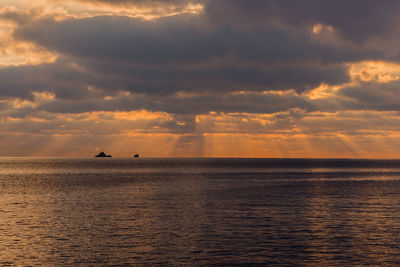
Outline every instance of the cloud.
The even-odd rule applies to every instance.
[[[38,20],[28,25],[21,25],[15,29],[14,35],[17,39],[34,43],[43,48],[60,55],[60,59],[52,65],[10,69],[0,73],[5,82],[3,94],[25,97],[34,91],[46,91],[53,92],[60,98],[89,95],[88,88],[93,87],[112,95],[119,91],[154,94],[172,94],[180,91],[187,92],[211,91],[216,92],[282,90],[293,89],[300,93],[322,84],[341,84],[349,81],[347,62],[377,58],[382,56],[378,50],[355,49],[347,46],[323,44],[302,33],[297,34],[280,27],[271,27],[248,33],[227,28],[216,28],[211,30],[203,26],[199,15],[178,15],[151,21],[117,16],[105,16],[57,21],[47,18]],[[24,82],[15,78],[21,75],[25,77]],[[15,85],[11,84],[14,78]]]
[[[185,11],[188,7],[192,7],[196,5],[201,5],[206,1],[202,0],[167,0],[169,1],[161,0],[72,0],[79,3],[86,3],[96,5],[105,5],[109,7],[128,7],[132,8],[132,7],[149,10],[165,10],[178,12],[181,11]],[[61,4],[69,1],[63,0],[49,0],[49,1],[57,4]]]
[[[232,57],[242,61],[248,61],[260,63],[307,62],[338,63],[378,57],[382,55],[379,51],[356,49],[345,46],[322,44],[308,36],[286,30],[279,27],[264,27],[258,31],[249,33],[226,28],[205,29],[202,25],[201,16],[191,15],[177,15],[150,21],[132,18],[113,16],[103,16],[91,18],[63,20],[65,21],[39,20],[32,24],[18,28],[15,32],[15,38],[32,41],[39,45],[66,55],[112,60],[120,60],[146,64],[194,63],[216,58]]]
[[[393,111],[400,111],[400,104],[397,99],[400,99],[400,91],[399,93],[400,82],[398,81],[387,83],[378,83],[374,82],[366,83],[361,83],[357,86],[353,86],[345,87],[339,91],[339,95],[349,98],[350,100],[347,105],[347,109],[370,110]]]
[[[198,14],[202,13],[204,0],[189,0],[185,1],[177,0],[170,0],[166,1],[160,0],[130,0],[122,1],[118,0],[114,1],[104,0],[40,0],[45,2],[46,7],[54,12],[57,11],[64,11],[64,17],[66,16],[78,18],[90,17],[94,17],[102,15],[112,15],[139,18],[147,20],[151,20],[163,17],[181,14]],[[39,0],[29,3],[25,3],[25,6],[35,5]],[[14,0],[19,2],[24,0]]]
[[[334,28],[343,38],[356,43],[361,43],[373,38],[384,38],[393,37],[398,34],[400,3],[395,0],[385,1],[385,5],[379,0],[356,0],[350,1],[344,0],[330,1],[308,0],[291,0],[287,1],[261,0],[248,1],[244,0],[210,0],[205,7],[205,13],[212,23],[223,25],[232,24],[238,27],[243,27],[252,29],[262,27],[272,22],[278,22],[294,26],[306,26],[311,29],[312,25],[319,24],[328,25]]]
[[[135,6],[145,8],[150,8],[171,7],[184,7],[190,4],[199,4],[205,1],[201,0],[167,0],[169,1],[161,0],[76,0],[74,1],[85,3],[92,3],[97,4],[101,3],[109,5],[124,6]],[[54,2],[59,2],[63,0],[61,0],[51,0]]]
[[[239,137],[243,150],[267,153],[260,149],[263,138],[290,148],[286,153],[306,151],[308,143],[319,144],[325,139],[327,143],[324,155],[338,155],[331,151],[345,152],[360,149],[368,142],[354,140],[378,135],[392,144],[399,130],[399,77],[398,64],[386,62],[396,53],[398,3],[390,0],[384,5],[374,1],[267,1],[216,0],[202,1],[135,1],[77,0],[67,7],[66,1],[47,1],[54,6],[43,9],[6,7],[0,8],[0,19],[7,28],[0,28],[5,33],[3,51],[12,46],[17,50],[27,44],[27,52],[20,52],[20,57],[30,56],[32,60],[17,59],[12,52],[8,58],[19,64],[5,64],[0,70],[0,120],[2,127],[0,134],[23,138],[30,134],[35,137],[29,142],[42,144],[45,137],[50,137],[59,142],[79,144],[78,139],[87,140],[95,136],[124,148],[118,140],[126,141],[133,136],[145,134],[165,143],[169,155],[210,155],[210,143],[225,140],[225,151],[230,151],[229,136],[235,143]],[[187,12],[190,4],[205,6],[201,12]],[[52,55],[53,60],[43,60],[39,54]],[[320,149],[315,149],[309,155],[319,155]],[[211,155],[234,155],[235,151],[225,153]],[[56,10],[57,4],[65,5]],[[95,9],[100,4],[101,12]],[[154,135],[165,135],[162,139]],[[77,4],[79,12],[73,9]],[[88,13],[82,12],[88,6]]]
[[[297,35],[280,27],[247,33],[230,29],[216,29],[212,31],[202,28],[197,18],[184,15],[150,21],[112,16],[58,21],[46,18],[27,25],[20,25],[15,31],[15,36],[22,40],[34,42],[61,55],[55,63],[36,66],[23,66],[0,70],[1,85],[0,92],[3,98],[13,97],[33,100],[33,92],[52,92],[59,101],[48,103],[40,108],[51,112],[76,113],[98,110],[139,110],[164,111],[173,114],[203,114],[210,111],[256,113],[273,113],[295,108],[313,111],[317,109],[339,110],[346,106],[350,107],[352,101],[335,98],[329,100],[311,101],[304,96],[298,95],[321,84],[338,85],[350,82],[349,69],[345,62],[378,57],[380,52],[319,43],[302,34]],[[254,94],[249,92],[279,91],[293,89],[298,94]],[[118,98],[105,102],[104,98],[117,96],[121,92],[131,92],[135,96]],[[175,97],[178,92],[194,93],[195,97],[185,98]],[[240,91],[248,92],[242,95],[232,94]]]

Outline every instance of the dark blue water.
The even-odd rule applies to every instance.
[[[297,159],[102,159],[1,158],[0,163],[0,265],[200,265],[231,265],[235,264],[337,266],[360,265],[400,265],[400,160],[319,160]]]

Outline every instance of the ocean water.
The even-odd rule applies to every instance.
[[[105,266],[114,265],[227,265],[326,266],[373,265],[400,266],[400,160],[288,159],[70,159],[48,158],[0,158],[0,265],[63,265]]]

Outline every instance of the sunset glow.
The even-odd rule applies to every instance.
[[[0,131],[1,156],[53,156],[82,157],[91,156],[102,147],[117,157],[129,157],[136,152],[148,157],[297,157],[400,158],[400,71],[397,24],[383,21],[373,27],[353,22],[365,19],[346,15],[337,20],[322,14],[329,11],[317,4],[308,10],[298,10],[298,15],[291,12],[294,7],[286,4],[252,6],[244,1],[163,1],[53,0],[31,1],[2,1],[0,8]]]

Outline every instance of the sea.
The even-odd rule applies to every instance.
[[[318,159],[237,159],[203,158],[199,159],[155,158],[0,158],[0,266],[251,266],[400,266],[400,160]]]

